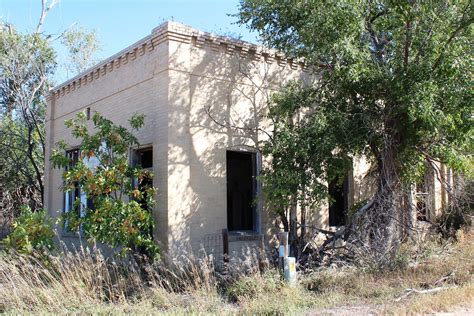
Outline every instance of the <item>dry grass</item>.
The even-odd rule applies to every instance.
[[[18,255],[0,254],[0,312],[15,313],[83,313],[114,314],[118,313],[205,314],[273,314],[278,313],[293,314],[324,309],[326,312],[338,314],[341,308],[347,309],[358,308],[357,313],[372,311],[404,313],[426,313],[449,310],[458,305],[474,300],[473,263],[474,252],[473,233],[461,237],[457,244],[441,244],[437,241],[426,242],[423,247],[406,246],[400,254],[399,268],[381,273],[364,271],[354,267],[325,268],[300,276],[299,285],[293,288],[286,286],[273,268],[262,272],[249,261],[234,265],[232,270],[225,274],[216,273],[211,260],[190,257],[181,259],[173,263],[163,262],[150,266],[140,267],[129,260],[114,261],[106,259],[96,250],[83,250],[50,257],[46,260]],[[410,288],[421,290],[436,287],[454,287],[452,289],[432,294],[412,294],[397,301]]]
[[[472,232],[460,238],[460,242],[452,244],[436,240],[426,241],[422,247],[406,245],[400,254],[400,266],[392,271],[374,272],[369,273],[353,267],[326,269],[309,274],[302,281],[303,285],[309,290],[316,293],[320,298],[325,296],[336,298],[331,306],[323,307],[352,306],[370,306],[371,311],[385,312],[414,313],[428,313],[448,310],[455,306],[472,303],[474,295],[474,282],[473,278],[474,268],[474,236]],[[447,288],[437,293],[418,293],[412,292],[408,295],[407,289],[415,289],[421,291],[435,288]]]
[[[425,314],[439,312],[447,312],[452,310],[457,307],[463,307],[470,308],[472,313],[474,298],[474,286],[472,283],[460,287],[430,295],[425,295],[412,298],[400,306],[395,306],[392,308],[401,314],[415,313],[418,314]]]

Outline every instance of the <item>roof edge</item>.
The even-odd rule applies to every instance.
[[[218,50],[222,48],[228,53],[232,53],[237,52],[242,55],[247,56],[251,56],[255,59],[264,58],[266,62],[271,63],[276,61],[281,65],[289,64],[291,68],[296,69],[299,67],[306,70],[307,66],[303,59],[298,59],[288,58],[276,50],[257,45],[247,42],[229,37],[201,31],[190,26],[178,22],[170,21],[166,21],[152,30],[150,34],[86,70],[58,85],[50,89],[49,93],[47,97],[49,99],[55,96],[61,96],[102,76],[123,64],[127,64],[129,60],[133,60],[142,55],[147,51],[151,51],[161,43],[167,40],[174,40],[184,42],[192,43],[198,47],[209,46],[213,49]]]

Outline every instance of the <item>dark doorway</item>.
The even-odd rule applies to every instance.
[[[342,179],[337,179],[330,182],[328,186],[329,194],[330,198],[329,205],[329,226],[340,226],[345,225],[345,221],[347,205],[346,198],[347,200],[347,179],[341,180]]]
[[[255,179],[256,167],[256,154],[248,152],[227,151],[226,159],[227,173],[227,222],[229,231],[250,231],[255,229],[255,211],[254,202],[256,187]]]
[[[152,170],[153,166],[153,149],[154,148],[150,147],[148,148],[137,150],[138,161],[137,164],[141,166],[141,168],[145,169],[149,169]]]

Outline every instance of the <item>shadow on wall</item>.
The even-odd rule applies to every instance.
[[[271,124],[265,120],[269,95],[286,81],[288,77],[282,74],[283,68],[276,63],[258,62],[249,58],[240,58],[238,51],[232,55],[206,47],[197,48],[192,45],[176,43],[177,47],[171,50],[170,61],[170,79],[169,96],[171,113],[169,127],[174,132],[169,137],[169,194],[174,196],[169,199],[170,241],[175,249],[187,249],[191,248],[195,251],[203,248],[208,254],[222,250],[221,230],[227,227],[226,184],[226,149],[259,151],[260,141],[267,137],[266,133],[271,129]],[[262,216],[265,226],[268,216]]]
[[[356,203],[367,200],[375,194],[376,187],[376,181],[377,179],[375,175],[375,171],[369,166],[365,165],[365,161],[363,161],[356,166],[358,167],[353,174],[354,203]],[[360,166],[361,163],[364,166]]]

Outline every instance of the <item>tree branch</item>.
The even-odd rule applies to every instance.
[[[56,5],[57,1],[58,0],[52,0],[52,1],[48,7],[47,4],[47,0],[42,0],[42,9],[39,21],[38,22],[35,34],[39,34],[41,30],[41,28],[44,22],[44,20],[51,9]]]
[[[469,8],[471,3],[470,1],[466,6],[463,12],[463,16],[461,17],[460,24],[451,34],[445,44],[444,44],[442,49],[438,56],[433,65],[432,70],[434,70],[439,66],[444,55],[444,53],[453,40],[464,30],[471,25],[474,21],[474,17],[469,18],[463,23],[464,18],[466,14],[470,12]]]

